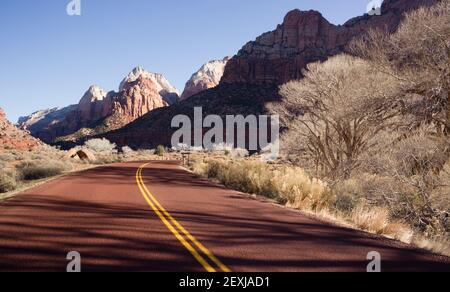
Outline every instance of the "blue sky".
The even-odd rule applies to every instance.
[[[233,55],[246,43],[264,32],[272,30],[282,21],[285,14],[293,8],[304,10],[314,9],[320,11],[332,23],[341,24],[350,18],[365,13],[368,0],[219,0],[81,0],[83,15],[70,17],[66,13],[66,7],[70,0],[0,0],[0,7],[0,106],[5,109],[10,120],[16,122],[18,117],[40,109],[77,103],[90,84],[98,84],[106,90],[117,90],[120,81],[135,66],[140,65],[149,71],[162,73],[181,91],[189,78],[203,63],[229,55]]]

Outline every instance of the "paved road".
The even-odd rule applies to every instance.
[[[143,163],[127,163],[98,168],[70,175],[42,185],[0,204],[0,271],[66,271],[66,253],[77,250],[82,256],[82,271],[240,271],[365,271],[368,263],[366,257],[369,252],[376,251],[382,255],[382,270],[387,271],[450,271],[450,259],[433,255],[386,239],[356,231],[331,225],[267,202],[256,200],[205,181],[184,170],[175,162],[157,162]]]

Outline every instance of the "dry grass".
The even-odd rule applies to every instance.
[[[311,177],[302,169],[298,167],[280,164],[270,164],[250,159],[240,159],[234,160],[228,157],[213,157],[205,155],[200,155],[193,158],[190,168],[193,172],[214,180],[232,189],[273,199],[286,206],[311,213],[323,218],[330,219],[336,223],[395,239],[443,254],[450,255],[449,242],[446,236],[427,238],[420,233],[413,231],[414,226],[403,220],[393,217],[390,206],[375,203],[376,201],[369,201],[367,194],[388,181],[382,179],[374,179],[372,187],[368,182],[374,177],[367,175],[363,180],[357,179],[350,180],[339,186],[329,186],[325,182]],[[392,185],[385,185],[384,191],[388,193]]]
[[[0,173],[0,193],[4,193],[12,191],[15,189],[16,189],[18,182],[17,184],[16,174],[12,171],[2,171],[2,173]]]
[[[9,197],[18,190],[24,190],[24,187],[33,186],[35,182],[52,177],[58,176],[63,173],[79,169],[86,164],[80,161],[77,162],[66,157],[64,152],[48,146],[42,146],[29,151],[21,151],[13,149],[3,150],[0,154],[0,164],[2,164],[2,171],[0,174],[0,191],[2,198]]]
[[[365,230],[378,234],[385,234],[386,231],[389,225],[389,213],[387,209],[378,207],[370,207],[363,205],[358,205],[353,211],[351,215],[351,219],[354,224],[359,228]]]
[[[258,161],[236,160],[222,160],[197,160],[192,166],[192,170],[209,178],[216,180],[230,188],[247,193],[255,194],[274,199],[282,203],[309,209],[318,209],[323,207],[330,202],[331,195],[326,184],[316,179],[311,179],[301,168],[293,168],[285,166],[276,168],[270,167],[265,163]]]
[[[31,161],[27,161],[21,164],[17,168],[18,174],[21,179],[26,181],[37,180],[45,178],[51,177],[62,174],[65,171],[70,170],[70,168],[62,162],[48,159],[42,159],[44,160]]]
[[[0,151],[0,164],[1,168],[0,177],[0,200],[11,196],[15,194],[19,191],[23,191],[30,187],[54,177],[67,173],[93,167],[95,166],[119,162],[138,161],[165,159],[165,156],[161,157],[154,154],[155,150],[142,150],[134,151],[127,147],[120,153],[115,149],[115,145],[106,140],[94,140],[89,143],[91,149],[95,149],[96,161],[84,161],[67,157],[67,152],[48,146],[44,146],[36,148],[31,151],[21,151],[13,149],[8,149]]]

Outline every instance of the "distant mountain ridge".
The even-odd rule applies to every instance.
[[[19,118],[18,125],[21,129],[30,131],[32,135],[48,143],[54,142],[58,139],[63,141],[65,137],[72,140],[81,137],[83,133],[98,134],[119,128],[151,111],[156,108],[164,107],[179,101],[179,92],[163,75],[149,72],[140,67],[136,67],[122,81],[119,88],[119,92],[112,91],[108,92],[96,85],[90,86],[77,105],[73,105],[60,109],[53,109],[38,111],[26,117]]]

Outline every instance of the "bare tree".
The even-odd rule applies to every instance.
[[[352,52],[363,59],[370,60],[373,66],[379,70],[389,75],[398,82],[398,97],[404,104],[405,109],[416,116],[416,127],[424,122],[433,123],[440,134],[450,135],[450,58],[450,1],[446,0],[430,8],[423,8],[407,14],[402,24],[396,33],[390,35],[382,31],[372,31],[362,38],[354,42],[351,46]]]
[[[377,143],[376,135],[390,125],[390,120],[398,114],[394,101],[395,85],[391,77],[375,69],[367,62],[357,58],[345,55],[341,55],[332,58],[324,63],[318,63],[310,64],[304,72],[304,79],[291,82],[281,87],[280,93],[284,99],[282,103],[272,105],[272,109],[279,114],[290,130],[286,136],[291,145],[295,143],[299,145],[298,150],[314,162],[317,173],[332,178],[347,177],[357,162],[359,156]],[[298,115],[298,108],[303,110],[304,115]]]

